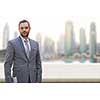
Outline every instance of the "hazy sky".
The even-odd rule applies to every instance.
[[[2,37],[3,27],[7,21],[10,27],[10,39],[14,38],[13,37],[13,32],[18,30],[18,22],[23,19],[26,19],[30,21],[32,29],[31,30],[30,37],[33,37],[34,40],[34,36],[37,32],[41,32],[42,35],[48,35],[52,37],[53,39],[57,40],[60,34],[63,34],[65,30],[65,21],[70,20],[73,22],[74,28],[75,33],[76,41],[79,41],[79,29],[82,27],[86,29],[86,35],[87,39],[89,39],[90,23],[91,22],[93,21],[96,22],[97,30],[97,41],[99,41],[100,43],[100,12],[99,14],[100,5],[99,0],[0,0],[0,47],[1,49],[2,41]],[[88,40],[87,41],[88,43]]]

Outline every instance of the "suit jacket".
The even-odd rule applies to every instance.
[[[13,82],[11,74],[11,67],[13,71],[13,77],[16,77],[18,82],[21,83],[27,83],[29,78],[30,75],[30,80],[32,83],[41,82],[42,80],[42,69],[40,55],[39,50],[39,46],[37,42],[33,40],[29,39],[30,41],[31,50],[30,53],[30,58],[28,58],[25,51],[24,46],[20,37],[17,38],[8,42],[8,44],[6,52],[4,67],[5,77],[5,81],[8,83]]]

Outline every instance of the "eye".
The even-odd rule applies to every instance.
[[[23,27],[20,28],[23,29]]]
[[[28,29],[28,27],[20,27],[21,30],[26,29]]]

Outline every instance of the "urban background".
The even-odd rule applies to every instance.
[[[74,26],[72,21],[66,21],[64,26],[64,33],[62,33],[59,37],[58,41],[56,42],[49,36],[49,32],[44,39],[42,36],[42,34],[41,32],[37,33],[35,39],[39,42],[40,50],[41,57],[42,61],[56,61],[60,60],[65,62],[67,63],[71,63],[75,61],[77,61],[81,63],[83,63],[87,61],[95,63],[99,63],[100,61],[100,43],[97,42],[97,37],[96,24],[95,22],[91,22],[90,24],[89,37],[89,43],[85,42],[87,41],[87,37],[85,29],[81,27],[79,30],[79,43],[77,42],[75,37],[76,33],[74,30]],[[10,28],[9,23],[5,23],[3,30],[2,45],[2,49],[0,51],[0,62],[4,62],[5,53],[6,51],[7,43],[9,40]],[[13,34],[14,34],[14,38],[18,37],[19,33],[15,31]]]

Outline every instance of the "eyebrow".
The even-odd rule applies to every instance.
[[[21,29],[25,28],[26,29],[30,27],[27,26],[25,27],[20,27]]]

